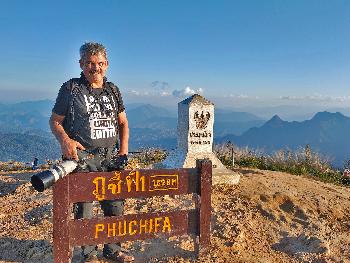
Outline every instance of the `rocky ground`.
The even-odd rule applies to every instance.
[[[207,254],[201,254],[200,259],[195,258],[193,237],[183,236],[164,240],[160,239],[131,242],[125,244],[136,256],[139,261],[146,262],[281,262],[350,262],[350,188],[320,182],[313,179],[279,172],[243,169],[235,169],[242,174],[240,184],[235,186],[224,184],[212,186],[212,220],[211,245]],[[52,193],[50,189],[40,193],[36,192],[29,183],[31,173],[0,173],[0,262],[52,262]],[[128,200],[126,207],[127,213],[159,211],[163,209],[186,209],[193,206],[192,196],[185,196],[180,198],[160,197],[143,200]],[[81,262],[79,250],[75,248],[73,262]],[[101,258],[100,262],[109,262]]]

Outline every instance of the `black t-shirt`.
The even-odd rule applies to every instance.
[[[81,143],[85,148],[90,149],[101,147],[114,147],[117,142],[118,133],[117,116],[119,113],[125,110],[120,92],[117,86],[110,82],[104,82],[103,87],[99,88],[91,88],[88,82],[83,75],[79,78],[74,78],[63,84],[59,91],[56,101],[52,111],[59,115],[65,116],[63,126],[69,137]]]

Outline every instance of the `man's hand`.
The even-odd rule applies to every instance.
[[[53,113],[52,114],[49,123],[52,131],[55,136],[59,142],[61,146],[61,150],[64,158],[69,159],[73,159],[78,161],[77,149],[84,150],[86,149],[78,142],[69,138],[69,137],[64,130],[62,124],[65,118],[65,116],[60,115]]]
[[[69,138],[66,138],[62,141],[61,146],[61,150],[64,158],[69,159],[73,159],[77,161],[79,160],[77,153],[77,149],[84,150],[85,150],[85,147],[83,146],[78,142]]]

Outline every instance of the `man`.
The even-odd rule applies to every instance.
[[[119,146],[118,155],[127,157],[128,151],[129,129],[124,104],[119,89],[112,83],[107,81],[105,75],[108,68],[108,63],[106,50],[104,46],[98,43],[91,42],[83,44],[80,48],[80,67],[82,71],[80,78],[74,78],[63,84],[60,90],[55,103],[50,120],[50,126],[53,133],[59,142],[61,147],[62,154],[64,159],[72,159],[77,160],[85,158],[86,168],[80,168],[80,171],[104,171],[111,160],[112,151],[117,147],[118,135],[119,133]],[[105,244],[103,251],[103,255],[109,259],[115,259],[119,262],[129,262],[134,260],[133,257],[121,249],[120,243],[116,244]],[[123,200],[106,200],[101,202],[102,209],[105,216],[111,216],[123,214]],[[92,203],[76,203],[74,209],[75,218],[92,218]],[[97,246],[84,246],[81,251],[86,262],[91,262],[97,258]]]

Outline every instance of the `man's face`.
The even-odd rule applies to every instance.
[[[80,66],[83,71],[83,73],[86,78],[90,83],[93,86],[100,87],[103,83],[103,79],[105,75],[108,68],[108,62],[106,58],[103,54],[99,53],[98,54],[89,56],[81,59],[79,62],[80,62]]]

